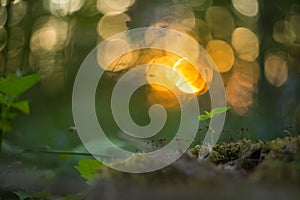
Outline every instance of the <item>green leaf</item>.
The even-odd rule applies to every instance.
[[[103,164],[100,161],[91,159],[80,159],[79,162],[78,166],[75,166],[76,169],[80,172],[81,176],[88,180],[88,182],[90,182],[94,180],[96,178],[97,174],[98,171],[103,168]]]
[[[230,109],[232,108],[229,106],[226,107],[219,107],[215,108],[211,111],[211,115],[213,116],[219,114],[220,114],[229,110]]]
[[[24,101],[20,101],[13,104],[12,107],[24,113],[25,114],[30,114],[30,110],[29,103],[27,100],[22,100]]]
[[[40,75],[38,74],[34,74],[26,76],[21,78],[18,78],[14,75],[10,74],[5,78],[1,78],[0,81],[0,91],[10,96],[14,99],[18,97],[34,85],[40,80]]]
[[[204,111],[206,115],[211,115],[211,113],[207,111]]]
[[[203,121],[208,119],[212,117],[209,115],[200,115],[199,118],[200,121]]]
[[[221,113],[228,111],[228,110],[232,108],[229,106],[225,107],[219,107],[215,108],[210,112],[205,111],[205,115],[200,115],[199,118],[200,121],[203,121],[213,117],[214,116]]]

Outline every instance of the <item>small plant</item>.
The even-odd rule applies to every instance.
[[[204,121],[208,119],[210,119],[214,116],[218,114],[220,114],[227,111],[231,109],[231,107],[229,106],[225,106],[227,107],[219,107],[215,108],[210,112],[205,111],[205,114],[204,115],[200,115],[199,118],[200,121]]]
[[[97,174],[98,176],[100,171],[103,167],[103,165],[99,160],[93,159],[80,159],[77,167],[76,165],[75,167],[79,172],[83,178],[84,178],[90,183],[91,183],[97,178]]]
[[[204,115],[200,115],[199,118],[200,121],[205,121],[205,120],[213,118],[214,116],[225,112],[231,109],[230,105],[225,107],[220,107],[214,108],[211,112],[205,111],[205,114]],[[211,128],[211,142],[210,140],[211,146],[212,146],[214,142],[214,135],[213,137],[214,131],[212,126]]]
[[[17,117],[19,112],[26,114],[30,114],[29,100],[20,100],[20,96],[37,83],[40,79],[40,74],[34,74],[26,76],[19,78],[16,75],[10,74],[5,78],[0,78],[0,110],[1,108],[0,117],[0,153],[1,151],[1,145],[2,141],[3,133],[10,131],[12,129],[11,122],[13,120]]]

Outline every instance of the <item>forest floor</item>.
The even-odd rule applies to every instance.
[[[75,182],[62,177],[51,181],[51,185],[47,190],[43,190],[44,184],[40,185],[36,182],[34,187],[29,188],[16,183],[18,187],[8,183],[9,179],[6,167],[0,171],[0,199],[20,199],[24,200],[37,199],[68,199],[72,200],[81,199],[93,200],[118,199],[126,200],[141,199],[170,199],[174,200],[185,199],[258,199],[300,199],[300,136],[292,137],[278,138],[268,142],[244,140],[228,143],[221,143],[214,146],[211,152],[207,152],[203,146],[197,146],[191,149],[175,162],[169,166],[154,172],[142,174],[135,174],[125,173],[110,169],[104,166],[96,169],[93,175],[94,179],[88,183],[85,179],[80,178]],[[14,177],[15,183],[25,181],[15,173]],[[34,180],[29,180],[26,184],[33,184]],[[48,183],[44,176],[44,181]]]

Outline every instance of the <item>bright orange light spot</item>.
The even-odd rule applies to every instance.
[[[168,93],[170,91],[176,90],[181,92],[185,94],[193,94],[200,95],[205,93],[208,89],[208,85],[205,81],[211,81],[204,78],[209,77],[204,70],[199,67],[207,68],[203,63],[198,66],[193,65],[185,58],[172,53],[157,49],[145,49],[143,50],[133,51],[129,53],[123,55],[119,58],[114,61],[106,70],[109,71],[116,71],[128,69],[132,67],[144,64],[148,64],[146,78],[152,90]],[[200,74],[201,69],[204,75]],[[165,66],[163,68],[160,66]]]
[[[179,90],[185,93],[190,94],[202,94],[206,92],[208,88],[204,80],[199,72],[188,60],[184,58],[180,58],[180,57],[173,54],[168,53],[164,56],[159,58],[152,59],[151,64],[158,64],[168,66],[174,70],[174,73],[172,73],[168,70],[164,70],[160,68],[156,68],[155,65],[150,65],[147,77],[148,82],[158,81],[167,87],[161,86],[149,83],[152,88],[160,91],[165,91],[169,90],[166,87],[172,90],[175,84]]]
[[[186,93],[190,93],[201,94],[205,93],[207,91],[207,87],[201,75],[195,67],[191,64],[184,58],[180,58],[173,66],[173,69],[180,75],[176,83],[177,87],[182,91]]]
[[[170,71],[166,69],[167,70],[165,70],[161,68],[157,68],[156,65],[152,65],[154,64],[158,64],[163,65],[170,67],[173,66],[176,61],[176,58],[171,56],[162,56],[164,57],[155,58],[151,61],[150,62],[151,64],[148,71],[147,75],[147,79],[150,84],[151,87],[156,90],[165,92],[169,90],[170,89],[172,90],[174,87],[174,83],[173,81],[177,79],[177,75],[174,71],[174,73],[170,73]],[[163,85],[154,84],[150,82],[156,82],[156,81],[161,83]]]

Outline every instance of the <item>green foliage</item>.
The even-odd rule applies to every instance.
[[[40,74],[34,74],[19,78],[14,75],[10,74],[5,78],[0,78],[0,105],[1,109],[0,120],[0,131],[5,132],[10,131],[12,128],[9,122],[14,119],[18,116],[18,112],[26,114],[30,114],[29,102],[26,100],[19,100],[19,97],[25,92],[36,84],[40,79]]]
[[[219,107],[215,108],[210,112],[205,111],[205,114],[204,115],[200,115],[199,118],[200,121],[205,121],[205,120],[213,118],[214,116],[225,112],[231,109],[230,105],[225,107]],[[214,135],[215,131],[214,131],[213,127],[210,127],[210,134],[211,132],[210,141],[210,145],[213,146],[214,142]]]
[[[216,115],[219,114],[223,113],[231,109],[231,107],[229,106],[225,106],[227,107],[219,107],[215,108],[210,112],[205,111],[205,114],[204,115],[200,115],[199,118],[200,121],[204,121],[205,120],[210,119]]]
[[[87,180],[89,182],[91,182],[97,177],[97,173],[103,168],[103,164],[100,161],[92,159],[80,159],[78,164],[79,165],[74,167],[80,172],[81,176]]]
[[[15,99],[21,95],[37,83],[40,79],[40,75],[38,74],[34,74],[26,76],[21,78],[17,78],[16,76],[12,74],[7,74],[9,75],[5,78],[0,78],[0,91],[5,94],[9,96],[13,99]]]

